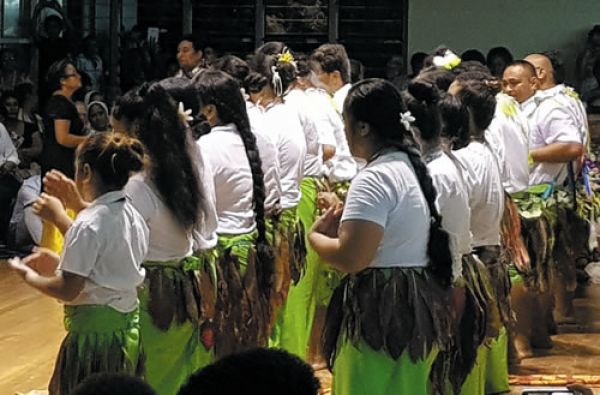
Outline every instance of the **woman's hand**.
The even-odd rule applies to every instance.
[[[61,200],[64,206],[77,212],[80,211],[88,205],[81,196],[74,181],[57,170],[52,170],[46,174],[43,180],[44,190],[49,194]]]
[[[319,233],[331,238],[335,238],[338,237],[338,231],[343,210],[343,206],[340,202],[336,205],[330,206],[325,213],[316,220],[311,229],[311,232]]]
[[[25,264],[19,257],[15,257],[8,260],[9,267],[13,270],[22,278],[27,282],[30,282],[38,276],[37,272],[30,267]]]
[[[338,196],[333,192],[319,192],[317,199],[317,207],[321,210],[326,210],[333,206],[337,206],[342,203]]]
[[[40,275],[46,277],[50,277],[55,275],[60,259],[58,255],[51,250],[44,248],[34,248],[34,252],[23,259],[21,262],[32,269]]]
[[[33,202],[32,208],[34,213],[42,218],[42,219],[54,224],[58,222],[62,215],[66,215],[65,210],[61,201],[57,198],[46,193],[42,193],[34,203]]]

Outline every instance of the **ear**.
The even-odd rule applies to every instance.
[[[89,185],[92,181],[93,177],[93,172],[89,164],[85,163],[87,164],[84,164],[80,172],[80,178],[83,183],[88,183]]]
[[[360,121],[358,122],[357,123],[357,128],[358,134],[362,137],[366,137],[370,132],[370,128],[369,124],[365,122]]]

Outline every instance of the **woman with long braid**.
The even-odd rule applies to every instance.
[[[349,145],[353,155],[366,160],[368,164],[354,179],[343,208],[332,206],[315,223],[309,236],[310,243],[323,260],[347,275],[334,293],[328,309],[323,346],[329,365],[333,370],[333,394],[429,394],[431,390],[430,375],[432,365],[439,351],[446,349],[450,341],[451,314],[448,307],[452,277],[452,260],[448,235],[441,227],[441,218],[435,205],[436,193],[425,164],[411,138],[410,127],[411,118],[398,90],[390,83],[379,79],[370,79],[359,82],[351,88],[344,104],[344,118]]]
[[[306,253],[304,231],[298,215],[298,208],[302,198],[301,184],[305,171],[305,163],[307,155],[307,139],[297,110],[287,102],[285,96],[296,78],[296,69],[290,52],[277,52],[276,49],[282,49],[280,43],[267,43],[256,52],[251,62],[252,72],[245,81],[250,95],[250,99],[262,109],[264,124],[278,150],[282,191],[281,202],[282,213],[273,218],[275,231],[276,257],[277,266],[288,264],[290,268],[291,282],[287,295],[282,295],[277,302],[286,302],[278,315],[269,346],[283,348],[305,359],[315,309],[311,308],[312,288],[310,279],[305,273]]]
[[[194,80],[202,102],[202,112],[211,127],[211,132],[199,138],[198,145],[205,162],[213,171],[217,205],[218,225],[217,229],[219,258],[215,348],[216,355],[220,357],[254,347],[267,345],[273,313],[269,303],[273,287],[274,263],[272,248],[267,239],[267,230],[265,214],[265,188],[260,156],[257,148],[255,135],[251,131],[245,104],[238,82],[223,71],[205,71]]]
[[[192,133],[179,104],[195,102],[195,112],[200,107],[196,91],[188,80],[172,78],[129,92],[116,101],[112,123],[116,130],[137,137],[143,144],[153,164],[148,169],[132,176],[124,189],[150,229],[150,242],[143,266],[146,270],[146,279],[139,293],[142,348],[145,355],[144,377],[159,395],[173,395],[193,372],[213,361],[213,336],[215,269],[209,257],[200,259],[193,255],[194,250],[211,248],[216,245],[216,216],[214,200],[205,181],[212,179],[208,167],[202,166],[196,146],[192,139]],[[68,186],[68,181],[56,174],[51,190],[58,194]],[[63,200],[77,212],[87,204],[77,198],[62,196]],[[192,97],[191,101],[182,97]],[[56,187],[62,183],[63,188]]]

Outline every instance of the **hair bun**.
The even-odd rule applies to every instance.
[[[255,93],[260,91],[266,86],[267,86],[269,82],[267,78],[259,73],[251,71],[245,79],[243,84],[245,89],[248,93]]]
[[[408,91],[416,100],[424,102],[428,104],[435,104],[440,100],[441,94],[438,88],[432,83],[422,80],[417,77],[410,82],[408,86]]]

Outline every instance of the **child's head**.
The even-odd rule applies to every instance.
[[[130,174],[143,169],[145,161],[143,145],[135,139],[119,133],[101,133],[89,137],[77,148],[75,164],[76,172],[75,179],[77,186],[85,199],[92,200],[106,192],[122,189],[128,181]]]
[[[146,383],[142,380],[136,377],[121,373],[98,373],[88,377],[79,384],[70,395],[156,395],[155,391]]]
[[[281,394],[294,395],[318,395],[320,384],[311,367],[299,358],[282,350],[268,349],[256,349],[226,357],[194,373],[180,389],[177,395],[224,395],[228,394],[265,395],[277,395]]]

